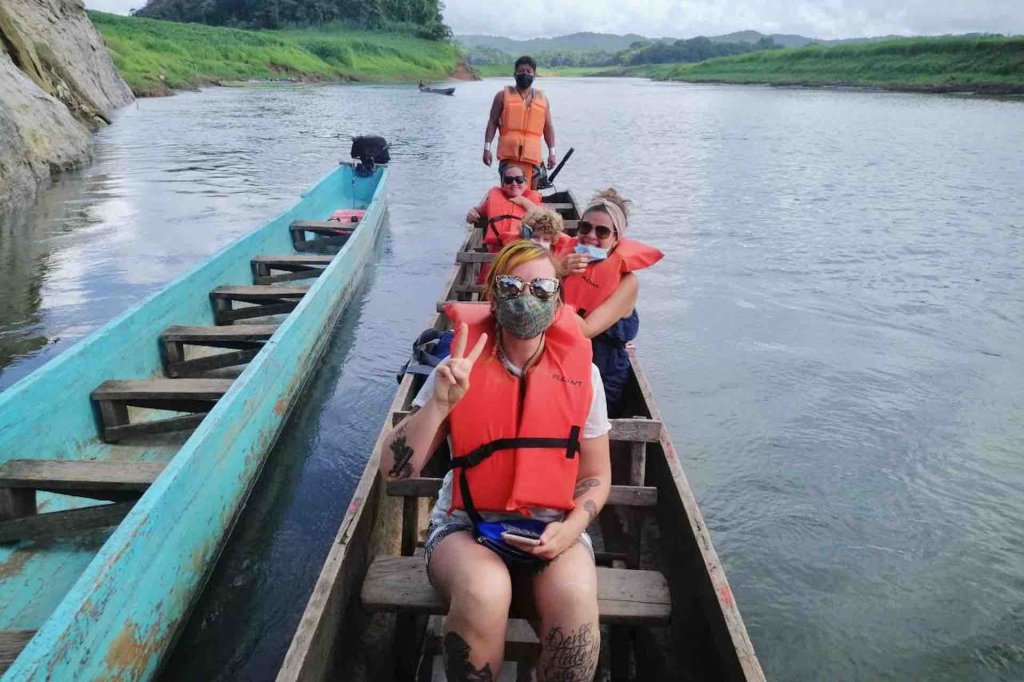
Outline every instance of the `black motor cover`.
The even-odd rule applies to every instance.
[[[358,136],[353,139],[351,151],[351,156],[356,159],[365,163],[371,160],[376,164],[386,164],[390,162],[390,157],[387,140],[380,136]]]

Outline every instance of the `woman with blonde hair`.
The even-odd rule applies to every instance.
[[[431,517],[425,549],[429,579],[449,608],[442,633],[447,679],[497,679],[502,665],[509,608],[513,598],[513,579],[529,584],[540,620],[541,653],[537,668],[538,680],[593,679],[600,649],[596,573],[592,546],[585,530],[603,507],[610,489],[609,424],[599,374],[591,361],[590,343],[581,335],[574,311],[561,303],[555,260],[539,245],[520,239],[498,252],[487,278],[485,303],[451,303],[445,310],[457,330],[451,356],[435,368],[413,403],[415,412],[397,425],[382,443],[381,471],[387,479],[414,477],[446,438],[452,460]]]

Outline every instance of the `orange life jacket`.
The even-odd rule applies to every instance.
[[[528,211],[509,200],[500,187],[492,187],[488,192],[483,205],[483,213],[487,222],[482,243],[487,247],[488,252],[496,253],[509,242],[521,239],[521,219]],[[534,190],[528,189],[523,192],[524,197],[540,207],[542,201],[542,196]]]
[[[520,161],[532,165],[540,165],[542,160],[541,142],[547,117],[548,102],[541,90],[533,89],[530,106],[526,106],[526,100],[515,87],[510,86],[503,91],[503,105],[499,123],[500,134],[497,152],[498,160]]]
[[[528,515],[531,506],[568,510],[574,509],[573,494],[578,472],[580,436],[591,406],[593,390],[591,379],[592,350],[590,342],[581,335],[572,310],[563,304],[545,334],[545,347],[537,363],[521,378],[514,377],[504,366],[495,348],[495,324],[487,303],[451,303],[444,310],[455,326],[465,321],[468,325],[467,348],[472,348],[481,333],[488,333],[487,344],[470,375],[470,389],[448,415],[456,483],[453,487],[452,509],[464,509],[477,524],[477,511],[514,512]]]
[[[620,238],[612,251],[606,259],[590,264],[582,274],[574,274],[563,279],[562,284],[563,301],[573,307],[580,316],[584,316],[609,298],[619,285],[624,274],[648,267],[663,259],[663,253],[654,248],[632,239]],[[571,249],[567,249],[562,253],[569,253],[574,249],[579,239],[573,239]]]

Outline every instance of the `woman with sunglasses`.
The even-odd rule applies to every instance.
[[[529,241],[517,241],[499,252],[487,280],[485,303],[450,304],[445,311],[458,329],[451,356],[434,370],[413,402],[414,412],[395,427],[382,444],[381,470],[386,479],[414,477],[445,437],[452,455],[452,470],[446,475],[431,517],[424,551],[430,580],[449,609],[442,632],[448,679],[497,679],[502,665],[508,615],[514,589],[530,589],[540,617],[538,633],[542,648],[537,670],[539,680],[593,679],[600,649],[596,576],[592,545],[585,531],[598,515],[610,491],[609,428],[600,378],[572,310],[561,303],[555,262],[548,251]]]
[[[503,170],[501,186],[491,188],[479,205],[470,209],[466,216],[467,222],[474,224],[483,219],[487,222],[484,231],[483,243],[489,253],[496,253],[506,244],[521,238],[521,221],[526,213],[539,207],[542,202],[540,193],[526,187],[526,175],[520,165],[510,164]]]
[[[610,414],[617,415],[621,406],[622,396],[629,374],[629,359],[624,346],[637,336],[639,321],[635,309],[640,282],[634,273],[658,262],[664,256],[659,250],[625,237],[628,226],[628,201],[610,188],[597,194],[585,210],[577,226],[577,237],[559,253],[562,257],[561,268],[567,275],[563,281],[563,298],[582,317],[581,328],[584,335],[592,339],[594,364],[600,369]],[[576,252],[566,255],[571,248]]]

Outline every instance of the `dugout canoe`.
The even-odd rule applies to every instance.
[[[688,679],[763,681],[764,677],[735,600],[644,373],[634,351],[626,410],[612,421],[613,492],[592,532],[597,550],[603,654],[597,679],[673,680]],[[444,446],[422,477],[386,484],[377,471],[384,434],[408,413],[423,376],[408,374],[403,379],[278,674],[277,682],[388,679],[443,680],[439,631],[443,606],[427,582],[420,553],[431,496],[438,491],[447,455]],[[481,264],[493,258],[480,248],[482,230],[470,227],[456,258],[456,265],[430,324],[436,330],[450,327],[442,310],[445,300],[474,300],[480,292],[475,280]],[[515,598],[505,658],[518,666],[518,679],[526,679],[540,646],[523,618],[532,615],[528,599]],[[569,191],[546,195],[544,204],[561,212],[571,233],[580,216],[577,202]]]
[[[386,166],[363,176],[344,163],[321,180],[293,206],[135,306],[0,395],[0,671],[10,665],[2,680],[139,680],[153,677],[177,636],[277,436],[324,348],[372,253],[385,211]],[[358,223],[325,222],[337,209],[365,209]]]
[[[419,90],[424,93],[444,95],[448,95],[449,96],[454,95],[455,89],[454,87],[442,88],[433,88],[424,86],[420,86]]]

